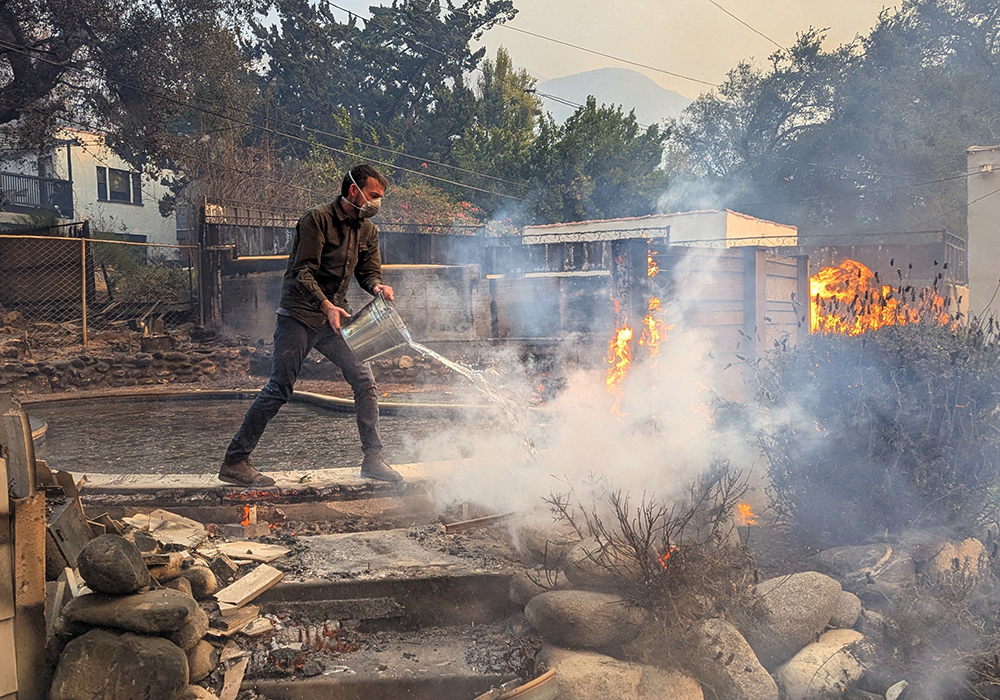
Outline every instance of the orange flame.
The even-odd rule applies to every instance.
[[[668,565],[667,562],[675,552],[679,549],[675,546],[671,546],[665,553],[658,558],[658,560],[662,568],[666,569]]]
[[[638,344],[647,348],[650,358],[656,358],[659,353],[661,343],[668,340],[667,331],[673,330],[672,326],[654,317],[661,307],[661,300],[655,297],[650,299],[648,309],[649,313],[643,318],[643,328]]]
[[[248,505],[244,505],[243,508],[244,513],[244,517],[241,523],[243,526],[247,526],[251,524],[250,517],[250,508]]]
[[[659,271],[659,267],[658,262],[653,257],[659,253],[656,251],[650,251],[647,255],[647,276],[651,278],[656,276]]]
[[[634,334],[632,328],[624,327],[617,330],[614,338],[610,341],[608,355],[605,359],[609,366],[606,373],[606,386],[608,391],[616,396],[611,412],[617,415],[624,415],[621,410],[622,393],[621,384],[632,361],[632,354],[631,343]]]
[[[913,324],[922,321],[945,325],[951,322],[944,298],[932,288],[918,290],[901,284],[897,287],[881,284],[876,274],[863,264],[853,260],[844,260],[839,266],[822,269],[810,279],[811,307],[811,332],[816,333],[839,333],[854,336],[885,326]]]
[[[738,523],[741,525],[749,526],[757,524],[756,516],[752,511],[751,504],[741,503],[737,505],[737,511],[736,515]]]

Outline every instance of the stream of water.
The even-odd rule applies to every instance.
[[[501,408],[516,435],[524,444],[533,459],[537,454],[534,440],[527,428],[528,423],[524,410],[492,384],[500,376],[494,371],[486,372],[474,369],[461,363],[454,361],[415,341],[410,337],[409,332],[404,330],[404,335],[411,348],[422,355],[433,358],[450,369],[467,378],[487,399]]]

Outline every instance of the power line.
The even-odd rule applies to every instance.
[[[609,54],[599,51],[520,28],[505,24],[499,24],[500,27],[584,52],[610,59],[618,62],[642,68],[711,87],[718,87],[717,84],[675,72]]]
[[[364,16],[359,13],[340,6],[331,0],[327,0],[327,4],[351,15],[358,17],[367,23],[371,23],[396,36],[409,42],[457,62],[461,63],[460,58],[397,31],[377,21],[373,18]],[[568,99],[553,95],[532,90],[533,94],[546,99],[578,109],[585,106]],[[472,69],[481,74],[486,75],[481,67],[477,66]],[[452,8],[456,12],[472,17],[468,13]],[[637,124],[644,129],[648,129],[649,125]]]
[[[187,101],[116,80],[107,80],[107,82],[200,112],[279,136],[307,144],[314,145],[312,141],[298,136],[260,125],[212,110],[196,106]],[[365,157],[368,161],[404,172],[428,179],[483,193],[518,201],[523,201],[519,197],[466,184],[403,167],[396,164],[369,157]],[[326,150],[354,158],[360,158],[358,154],[333,147],[316,141],[315,145]],[[11,44],[0,40],[0,46],[11,50],[26,49],[30,51],[38,51],[30,48]],[[38,59],[67,69],[67,67],[39,56]],[[70,69],[82,71],[83,69],[69,66]],[[24,51],[18,52],[29,55]]]
[[[714,0],[706,0],[719,9],[727,15],[766,40],[773,44],[779,49],[784,49],[784,47],[734,14]]]

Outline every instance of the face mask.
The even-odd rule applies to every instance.
[[[381,204],[381,197],[373,199],[368,199],[356,182],[349,171],[348,175],[352,183],[357,187],[360,194],[365,200],[361,207],[352,204],[356,208],[359,218],[366,219],[373,217],[379,212]]]

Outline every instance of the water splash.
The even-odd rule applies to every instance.
[[[527,428],[526,412],[494,385],[500,379],[500,375],[493,370],[484,372],[452,360],[413,340],[408,331],[404,329],[403,334],[411,348],[421,355],[433,358],[445,366],[468,379],[488,400],[501,408],[518,437],[523,442],[532,458],[537,455],[536,445]]]

